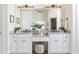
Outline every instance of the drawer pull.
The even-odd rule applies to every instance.
[[[64,41],[66,41],[65,39]]]
[[[22,42],[25,42],[27,40],[22,40]]]
[[[56,42],[60,40],[54,40]]]
[[[40,38],[39,40],[41,40]]]

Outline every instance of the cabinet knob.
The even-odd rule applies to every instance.
[[[25,42],[27,40],[22,40],[22,42]]]
[[[65,39],[64,41],[66,41]]]
[[[41,39],[38,40],[41,41]]]
[[[56,42],[60,40],[54,40]]]

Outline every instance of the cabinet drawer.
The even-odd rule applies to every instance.
[[[34,41],[49,41],[51,39],[48,37],[31,37],[31,40]]]
[[[26,35],[28,34],[16,34],[15,33],[14,38],[21,39],[25,39],[23,38],[27,39],[25,38],[30,38],[31,35],[30,34]]]

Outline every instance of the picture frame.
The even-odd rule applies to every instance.
[[[14,16],[12,15],[10,15],[10,23],[14,23]]]

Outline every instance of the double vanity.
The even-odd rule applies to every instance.
[[[72,19],[71,15],[73,14],[69,14],[66,5],[62,5],[61,7],[55,7],[57,6],[53,7],[52,6],[50,7],[46,7],[46,5],[35,5],[38,7],[32,6],[34,7],[16,7],[15,10],[15,18],[14,23],[10,23],[12,28],[10,28],[10,32],[13,32],[11,33],[10,34],[10,53],[15,54],[13,53],[22,54],[51,54],[58,53],[62,54],[63,53],[70,53],[71,49],[71,41],[72,37],[71,39],[72,34],[71,36],[72,30]],[[70,12],[72,13],[71,10]]]
[[[11,48],[10,52],[13,53],[17,53],[21,54],[19,53],[28,54],[32,54],[33,53],[33,49],[36,48],[32,46],[34,46],[33,42],[47,42],[47,45],[46,43],[47,46],[44,46],[47,47],[47,51],[48,54],[59,53],[70,53],[70,42],[71,38],[70,33],[58,32],[49,32],[49,35],[47,36],[34,35],[33,36],[31,32],[28,32],[24,33],[10,33],[11,41],[10,39],[11,46],[10,44]],[[45,48],[45,49],[46,49],[46,48]]]

